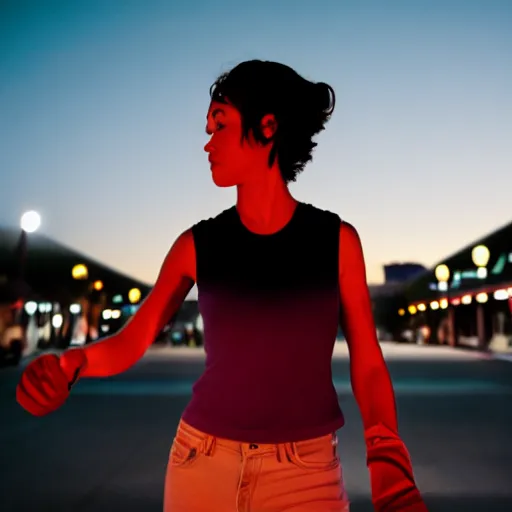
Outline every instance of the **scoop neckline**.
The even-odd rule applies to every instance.
[[[240,228],[251,236],[263,238],[269,238],[274,237],[281,234],[286,231],[295,223],[298,216],[298,213],[304,204],[298,200],[291,218],[284,226],[277,231],[272,233],[264,234],[254,232],[247,228],[244,223],[243,223],[235,204],[232,208],[236,221]]]

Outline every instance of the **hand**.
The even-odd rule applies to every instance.
[[[401,466],[389,460],[376,460],[369,464],[370,479],[372,494],[372,501],[375,511],[380,512],[427,512],[426,506],[414,481]]]
[[[86,364],[85,352],[81,349],[72,349],[63,353],[60,357],[54,354],[43,355],[31,362],[24,371],[16,390],[16,399],[23,408],[35,416],[43,416],[61,407],[66,400],[72,387],[76,382]]]
[[[376,511],[381,512],[428,512],[415,482],[412,465],[409,454],[403,442],[397,434],[383,425],[377,425],[364,433],[367,446],[367,464],[369,469],[372,493],[372,502]]]

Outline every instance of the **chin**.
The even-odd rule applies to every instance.
[[[213,171],[212,174],[212,179],[214,183],[217,187],[224,188],[236,186],[237,182],[232,179],[231,179],[227,176],[223,176]]]

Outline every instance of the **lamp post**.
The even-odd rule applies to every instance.
[[[105,285],[102,280],[97,280],[93,282],[92,281],[89,292],[89,305],[88,328],[86,343],[97,340],[100,336],[100,317],[106,303],[106,294],[104,290]]]
[[[17,286],[15,285],[17,305],[16,308],[16,321],[20,320],[23,309],[23,304],[27,294],[27,289],[28,287],[25,280],[27,253],[27,247],[28,243],[27,234],[34,233],[41,226],[41,217],[36,211],[27,211],[21,216],[20,223],[21,231],[17,247],[17,273],[15,283],[17,282]]]
[[[441,292],[446,292],[448,289],[448,283],[450,276],[450,271],[447,265],[441,264],[436,267],[435,272],[435,276],[438,282],[438,290]]]
[[[73,266],[71,273],[74,280],[84,284],[79,286],[79,302],[80,308],[76,307],[74,311],[67,311],[70,319],[69,326],[69,331],[66,335],[70,342],[72,342],[75,329],[82,327],[86,328],[86,339],[88,334],[88,322],[83,321],[88,319],[89,311],[87,297],[84,298],[85,290],[89,276],[89,272],[88,267],[84,264],[80,263]],[[85,327],[84,323],[87,323],[87,327]],[[76,304],[72,306],[78,306]]]
[[[80,303],[81,305],[79,321],[86,331],[85,334],[85,343],[96,340],[99,335],[99,320],[102,307],[105,301],[104,286],[103,281],[98,279],[93,281],[89,281],[89,269],[85,264],[81,263],[75,265],[72,269],[72,276],[74,280],[84,283],[80,288]]]
[[[473,262],[477,268],[477,277],[484,280],[487,276],[487,269],[486,267],[490,258],[490,250],[484,245],[477,245],[472,250],[471,256]],[[487,296],[483,294],[479,294],[477,297],[476,322],[477,320],[477,334],[480,348],[484,348],[486,342],[485,327],[485,318],[483,305],[487,300]]]
[[[487,276],[487,269],[486,267],[489,261],[490,257],[490,252],[488,248],[484,245],[478,245],[473,248],[471,253],[473,262],[477,268],[477,277],[480,279],[485,279]]]
[[[447,315],[446,319],[442,319],[439,331],[443,326],[444,322],[446,326],[446,336],[443,341],[447,341],[450,346],[455,346],[456,342],[454,332],[454,313],[453,309],[449,307],[448,292],[448,284],[450,277],[450,270],[446,264],[439,264],[435,270],[435,276],[438,282],[437,287],[440,297],[440,309],[447,309]]]
[[[34,233],[40,227],[41,221],[40,215],[34,211],[28,211],[22,215],[20,222],[21,231],[18,248],[19,248],[18,270],[20,279],[24,281],[25,275],[25,270],[27,254],[27,234]]]

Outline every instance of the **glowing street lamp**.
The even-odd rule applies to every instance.
[[[474,247],[471,254],[473,263],[477,266],[477,277],[484,280],[487,276],[487,270],[486,265],[488,264],[490,257],[490,252],[488,248],[484,245],[479,245]]]
[[[445,339],[450,346],[455,346],[456,342],[454,332],[454,313],[453,309],[449,308],[448,291],[448,284],[450,277],[450,270],[446,264],[439,264],[435,270],[435,276],[438,282],[438,289],[440,293],[439,302],[435,301],[431,303],[431,309],[436,310],[440,309],[443,310],[448,310],[447,313],[446,319],[442,321],[441,325],[445,324],[447,330]]]
[[[41,216],[36,211],[27,211],[21,217],[20,222],[21,232],[17,248],[18,279],[20,280],[21,290],[17,294],[17,299],[23,301],[27,292],[27,286],[25,282],[25,271],[27,256],[27,234],[35,232],[40,226],[41,222]],[[16,314],[17,318],[21,313],[23,308],[18,308]]]
[[[87,267],[83,264],[78,264],[73,267],[72,272],[72,277],[76,280],[86,280],[88,277],[88,271]]]
[[[450,276],[450,271],[447,265],[441,264],[436,267],[435,272],[435,276],[438,282],[438,287],[439,291],[447,291],[448,287],[448,283]]]
[[[130,303],[135,304],[140,301],[141,296],[141,292],[138,288],[134,288],[129,291],[128,296]]]
[[[473,248],[471,253],[473,262],[477,267],[477,277],[484,280],[487,276],[487,269],[486,267],[490,258],[490,250],[484,245],[478,245]],[[477,318],[476,320],[478,337],[480,346],[482,347],[486,344],[484,310],[482,304],[486,303],[488,299],[487,293],[480,293],[475,297],[478,303],[476,312]]]
[[[20,225],[21,223],[21,228],[24,232],[28,233],[32,233],[36,231],[40,227],[41,223],[41,217],[37,212],[33,211],[28,211],[22,215]]]
[[[24,280],[25,269],[27,253],[27,234],[36,232],[41,224],[41,217],[36,211],[28,211],[23,214],[20,220],[21,234],[19,242],[19,269],[20,279]]]

